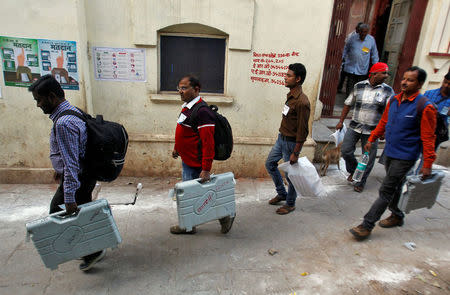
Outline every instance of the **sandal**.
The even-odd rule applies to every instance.
[[[364,189],[364,187],[362,186],[354,186],[354,191],[359,192],[357,193],[362,193]]]
[[[279,207],[276,211],[277,214],[284,215],[289,213],[295,210],[296,207],[295,206],[291,206],[286,205]]]
[[[354,181],[352,177],[353,175],[353,173],[352,173],[348,176],[347,181],[351,183]]]
[[[279,202],[284,201],[286,200],[285,196],[284,198],[278,195],[274,197],[275,198],[270,199],[268,203],[271,205],[277,205]]]

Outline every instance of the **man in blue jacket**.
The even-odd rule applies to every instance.
[[[419,92],[426,78],[426,72],[418,67],[411,67],[404,73],[401,85],[401,92],[389,100],[381,119],[376,128],[372,132],[365,147],[365,151],[370,151],[373,143],[384,134],[386,139],[385,152],[386,157],[385,164],[386,175],[379,190],[379,196],[364,217],[364,221],[359,225],[350,229],[350,231],[356,239],[361,240],[369,237],[375,224],[388,207],[392,214],[387,218],[379,222],[380,227],[387,228],[402,226],[404,222],[404,214],[398,207],[398,203],[406,176],[423,151],[424,164],[420,172],[425,179],[431,175],[431,168],[436,156],[434,146],[436,137],[434,132],[436,127],[436,110],[430,101],[426,101],[421,115],[417,113],[417,105],[423,96]]]

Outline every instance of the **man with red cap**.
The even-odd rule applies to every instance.
[[[361,141],[362,148],[367,142],[372,130],[374,130],[382,116],[387,101],[394,93],[393,89],[384,82],[388,75],[388,68],[387,64],[380,62],[376,62],[371,68],[369,72],[369,79],[359,82],[355,85],[353,90],[345,101],[339,122],[336,126],[336,130],[341,130],[345,119],[351,109],[353,112],[352,119],[343,141],[341,149],[342,156],[345,160],[347,172],[351,174],[347,180],[352,183],[354,182],[352,177],[358,163],[354,154],[357,142]],[[366,181],[373,167],[377,151],[377,140],[372,145],[369,155],[369,161],[361,181],[354,183],[354,190],[358,192],[362,192],[364,188]]]

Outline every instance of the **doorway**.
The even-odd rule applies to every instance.
[[[391,75],[386,83],[392,86],[398,92],[402,74],[406,69],[412,65],[428,0],[335,0],[326,56],[321,88],[319,99],[323,104],[322,117],[329,118],[339,118],[344,104],[345,94],[337,93],[337,88],[342,59],[342,53],[345,42],[345,37],[354,30],[358,22],[368,23],[370,27],[370,34],[375,38],[379,54],[380,61],[385,62],[389,65]],[[339,24],[345,29],[338,30]]]

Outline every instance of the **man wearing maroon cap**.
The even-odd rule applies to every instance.
[[[343,141],[341,149],[342,156],[346,163],[346,167],[347,171],[350,175],[347,180],[353,183],[355,191],[362,192],[364,188],[366,181],[373,167],[377,151],[377,141],[373,142],[369,155],[369,161],[364,174],[360,182],[354,183],[352,176],[357,166],[357,161],[354,154],[357,142],[361,140],[361,148],[366,144],[372,130],[374,130],[382,116],[387,101],[394,93],[393,89],[385,83],[383,83],[388,76],[388,67],[386,63],[378,62],[373,65],[369,72],[369,79],[360,82],[355,85],[353,90],[345,101],[345,104],[339,122],[336,126],[337,131],[342,129],[344,121],[351,108],[353,113],[352,119]],[[364,153],[363,147],[361,152]]]

